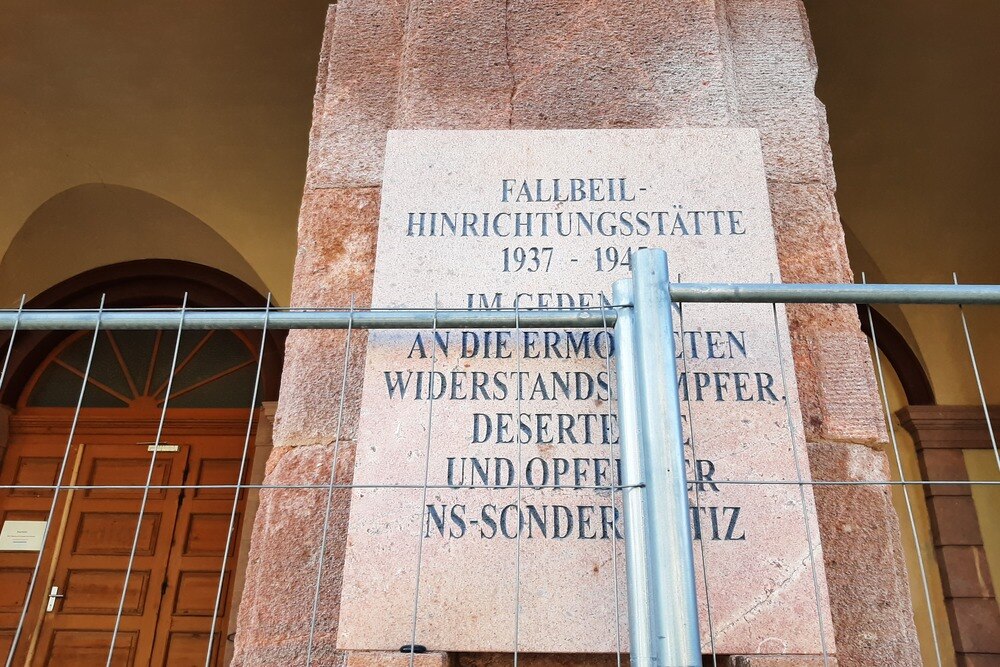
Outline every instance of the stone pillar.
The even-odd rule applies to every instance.
[[[240,604],[245,583],[253,523],[260,503],[260,489],[247,490],[245,506],[240,528],[240,542],[237,550],[238,555],[232,583],[232,602],[234,613],[230,613],[225,647],[226,653],[223,663],[231,664],[234,647],[231,640],[235,635]],[[276,402],[270,401],[262,403],[258,416],[254,436],[253,464],[248,479],[250,484],[260,484],[264,481],[266,463],[273,448],[272,436]]]
[[[834,196],[835,185],[824,109],[814,95],[816,65],[802,0],[664,0],[659,2],[551,0],[471,0],[464,2],[401,0],[343,0],[329,15],[320,65],[306,186],[300,217],[292,303],[298,306],[345,306],[353,294],[359,307],[369,304],[385,135],[389,129],[528,129],[715,126],[754,127],[761,133],[783,280],[793,282],[848,282],[852,281]],[[861,489],[816,492],[840,665],[918,665],[919,658],[895,515],[887,494]],[[796,368],[814,479],[853,478],[859,461],[865,473],[885,477],[885,459],[876,446],[885,437],[868,350],[853,306],[789,308]],[[308,640],[311,594],[315,579],[324,492],[274,490],[261,493],[237,638],[236,665],[284,664],[302,658]],[[293,332],[288,340],[268,481],[322,481],[329,473],[340,405],[340,371],[345,353],[343,333]],[[339,568],[349,495],[337,492],[322,590],[322,609],[315,639],[322,655],[332,657],[338,618]],[[355,334],[338,461],[339,479],[349,480],[365,337]],[[843,531],[844,522],[866,526],[864,533]],[[874,560],[888,566],[884,571],[868,566]]]
[[[970,485],[927,485],[924,489],[952,637],[959,665],[972,667],[997,664],[1000,660],[1000,613]],[[914,437],[922,478],[928,481],[969,480],[963,449],[988,449],[992,447],[982,408],[978,406],[908,406],[899,413],[902,424]],[[990,415],[994,424],[1000,424],[1000,410],[993,410]]]

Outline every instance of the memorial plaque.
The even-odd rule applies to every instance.
[[[628,649],[620,495],[608,486],[618,483],[614,380],[608,371],[614,338],[605,330],[374,331],[369,334],[354,477],[356,485],[409,485],[417,488],[354,488],[344,569],[338,644],[347,649],[395,649],[410,642],[420,559],[415,640],[433,650],[512,652],[514,645],[527,652],[614,652],[617,642]],[[626,276],[637,248],[662,246],[669,254],[671,271],[687,281],[767,282],[780,279],[759,137],[750,129],[688,129],[684,130],[390,131],[387,145],[372,307],[434,307],[449,309],[586,307],[606,307],[613,281]],[[820,653],[820,617],[832,650],[832,632],[811,490],[806,486],[804,508],[798,485],[723,484],[723,480],[795,480],[809,477],[784,310],[766,305],[691,305],[674,321],[676,342],[687,358],[678,362],[689,478],[701,480],[691,514],[705,651],[709,646],[706,601],[710,602],[715,649],[720,653]],[[783,402],[791,396],[791,426]],[[815,542],[811,560],[807,529]],[[786,362],[783,382],[779,352]]]

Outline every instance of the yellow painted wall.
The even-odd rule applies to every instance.
[[[955,653],[947,613],[945,608],[940,572],[935,552],[928,511],[922,486],[894,486],[891,490],[893,504],[900,521],[900,530],[914,610],[914,616],[924,667],[938,666],[934,645],[936,640],[940,649],[942,665],[952,667],[956,666]],[[914,442],[907,431],[901,427],[897,418],[893,415],[892,426],[895,442],[890,441],[885,447],[893,480],[918,481],[921,477]],[[906,404],[901,384],[885,357],[879,353],[891,415]],[[902,462],[901,478],[897,461]],[[910,497],[908,508],[904,493]],[[921,574],[921,556],[924,574]]]
[[[1000,601],[1000,485],[992,486],[972,486],[972,493],[983,538],[987,561],[992,578],[996,597]],[[964,454],[970,480],[1000,482],[1000,469],[998,465],[996,453],[992,450],[965,450]]]
[[[1000,103],[1000,87],[985,83],[1000,67],[1000,54],[995,36],[1000,32],[1000,6],[993,0],[879,0],[804,0],[818,60],[817,95],[826,106],[830,127],[830,140],[838,182],[837,201],[848,234],[849,252],[856,274],[863,270],[878,281],[951,283],[953,271],[964,282],[1000,284],[1000,227],[995,222],[995,190],[1000,178],[1000,133],[995,111]],[[892,308],[880,309],[906,337],[925,366],[939,404],[978,404],[978,398],[957,308],[907,306],[895,310],[906,318],[902,327]],[[972,337],[979,359],[988,400],[1000,404],[1000,308],[968,309]]]
[[[88,184],[72,188],[52,198],[32,214],[12,241],[0,265],[0,307],[14,307],[23,293],[30,297],[70,277],[99,266],[143,258],[167,258],[189,261],[214,267],[236,276],[265,295],[267,288],[259,275],[240,253],[207,224],[171,203],[140,190],[103,184]]]
[[[174,232],[179,238],[158,248],[128,246],[128,241],[71,243],[60,235],[50,239],[57,256],[19,257],[18,271],[3,276],[1,307],[10,304],[10,294],[37,291],[72,276],[80,267],[91,268],[115,261],[172,253],[175,258],[199,257],[217,268],[234,273],[262,291],[273,291],[278,303],[288,303],[295,250],[297,216],[304,180],[312,102],[327,0],[272,2],[265,0],[213,0],[209,2],[139,2],[116,0],[101,3],[39,0],[4,4],[0,33],[0,257],[4,256],[30,216],[53,197],[83,184],[106,184],[136,189],[166,201],[201,222],[231,249],[216,254],[199,244],[211,235],[185,237],[183,227],[172,231],[170,220],[161,220],[160,239]],[[125,238],[129,224],[143,225],[144,209],[121,206],[112,222]],[[56,261],[61,253],[74,254],[72,267]],[[72,210],[58,224],[69,228],[76,220]]]

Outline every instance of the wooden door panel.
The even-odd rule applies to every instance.
[[[189,570],[180,572],[176,589],[170,609],[170,613],[175,616],[190,617],[210,617],[214,610],[216,596],[218,589],[219,575],[218,568],[211,571],[197,571]],[[224,616],[227,612],[228,575],[223,581],[223,594],[219,612],[220,616]]]
[[[0,570],[0,613],[15,613],[19,614],[22,608],[27,589],[33,569],[33,563],[26,563],[24,567],[6,567]]]
[[[197,489],[183,501],[175,530],[176,538],[169,565],[168,586],[164,594],[152,664],[158,666],[205,665],[224,554],[228,553],[222,578],[222,589],[212,642],[213,665],[223,658],[231,604],[230,597],[231,581],[236,564],[243,505],[238,505],[234,520],[233,515],[234,488]],[[232,486],[239,481],[241,455],[243,451],[243,439],[238,437],[213,437],[193,443],[188,476],[205,485]],[[245,483],[250,463],[243,467]],[[230,538],[229,531],[231,521],[235,533]]]
[[[62,459],[58,456],[46,456],[28,455],[24,453],[18,452],[12,467],[13,468],[11,478],[2,482],[6,484],[15,485],[20,488],[10,489],[8,494],[15,497],[51,498],[53,491],[46,489],[30,488],[38,486],[51,486],[55,485]]]
[[[8,629],[0,630],[0,657],[6,658],[9,654],[13,639],[14,633],[14,628]]]
[[[235,546],[230,540],[227,546],[228,530],[231,518],[231,507],[224,512],[192,512],[189,517],[183,538],[182,556],[189,556],[213,557],[221,563],[221,557],[228,547],[231,557]]]
[[[240,468],[240,460],[237,456],[232,458],[205,458],[197,461],[196,482],[199,486],[221,486],[235,484]],[[233,499],[233,488],[195,488],[194,497],[199,499],[212,498]]]
[[[112,636],[112,631],[88,630],[56,630],[36,656],[41,659],[37,664],[49,666],[70,667],[97,667],[105,665]],[[135,631],[120,631],[115,639],[115,646],[111,664],[115,667],[131,667],[140,665],[139,633]]]
[[[155,553],[161,532],[162,516],[160,512],[147,509],[143,512],[139,538],[135,542],[135,526],[139,519],[139,512],[106,512],[97,510],[80,512],[73,527],[72,555],[129,556],[135,543],[137,557],[150,556]]]
[[[139,539],[135,542],[135,525],[139,518],[139,512],[102,512],[99,508],[92,511],[80,512],[73,533],[73,556],[128,556],[132,551],[133,541],[136,545],[135,556],[153,556],[158,545],[163,515],[159,512],[147,510],[142,514],[142,526],[139,531]]]
[[[47,520],[48,514],[47,508],[34,510],[30,509],[18,509],[14,508],[0,512],[4,521],[43,521]],[[27,553],[29,552],[0,552],[1,553],[10,554]]]
[[[185,632],[171,631],[166,640],[166,649],[163,664],[172,667],[204,667],[205,659],[208,646],[208,632]],[[221,633],[216,632],[213,644],[213,659],[211,664],[218,664],[219,654],[219,648]]]
[[[133,547],[136,543],[115,646],[114,664],[146,665],[150,658],[174,528],[182,495],[176,487],[149,492],[140,520],[141,489],[89,489],[73,494],[65,520],[65,538],[57,555],[52,582],[65,597],[55,603],[53,612],[43,614],[34,665],[60,664],[103,665],[106,661]],[[160,485],[179,486],[184,483],[188,448],[180,445],[175,452],[157,451],[155,463],[144,445],[86,444],[83,449],[79,477],[86,484],[144,485],[152,462],[154,474],[151,479]],[[123,463],[120,476],[113,470],[115,461]]]
[[[125,569],[68,569],[65,581],[65,586],[62,593],[65,597],[57,603],[62,614],[116,614],[121,600],[122,583],[125,577]],[[144,612],[152,571],[133,568],[129,576],[129,583],[122,611],[125,616],[140,615]]]
[[[163,486],[171,477],[174,460],[164,457],[170,453],[159,452],[152,475],[149,474],[149,453],[145,459],[141,458],[120,459],[112,457],[100,457],[88,462],[88,467],[81,476],[81,484],[92,486],[114,487],[119,486],[144,486],[148,475],[152,486]],[[143,495],[141,490],[111,488],[85,489],[85,495],[89,498],[123,498],[138,499]],[[148,494],[148,501],[162,500],[169,490],[160,488],[151,488]]]

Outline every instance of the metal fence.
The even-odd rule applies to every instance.
[[[773,308],[776,340],[780,337],[777,308],[783,303],[1000,305],[1000,286],[958,285],[875,285],[701,284],[670,282],[665,253],[646,249],[635,254],[631,279],[615,283],[612,304],[595,308],[455,310],[434,308],[394,309],[191,309],[38,311],[23,309],[0,311],[0,330],[12,331],[0,375],[2,389],[18,334],[33,330],[89,331],[90,339],[65,448],[53,484],[4,483],[0,492],[31,492],[52,494],[40,543],[47,544],[61,504],[72,491],[118,490],[138,493],[137,516],[108,639],[106,665],[114,661],[123,617],[128,615],[129,584],[140,548],[143,518],[155,495],[172,489],[188,492],[227,491],[232,497],[204,650],[204,665],[218,664],[223,628],[217,627],[224,598],[241,494],[266,488],[317,494],[323,517],[314,587],[301,593],[312,600],[307,663],[313,662],[317,618],[324,603],[321,584],[330,540],[328,533],[336,492],[365,485],[337,482],[336,452],[327,484],[254,484],[246,480],[263,362],[263,338],[274,329],[345,329],[343,358],[342,378],[334,448],[340,448],[353,330],[366,329],[444,330],[449,329],[613,329],[616,348],[614,364],[607,358],[607,378],[615,377],[619,442],[609,444],[609,460],[621,459],[621,483],[609,485],[613,506],[623,506],[624,554],[612,532],[610,555],[615,573],[611,598],[628,600],[627,624],[632,665],[701,665],[706,643],[714,665],[717,659],[711,605],[707,610],[708,627],[699,627],[697,569],[701,568],[705,599],[709,598],[705,540],[693,539],[689,512],[701,504],[702,479],[685,472],[685,431],[692,447],[697,445],[693,425],[684,423],[683,414],[690,414],[690,394],[682,398],[675,378],[686,371],[688,362],[683,343],[676,349],[674,332],[684,332],[684,304],[766,304]],[[227,483],[157,483],[155,473],[174,382],[185,362],[181,340],[186,331],[259,330],[262,336],[257,358],[242,452],[235,480]],[[88,388],[92,385],[95,353],[101,334],[124,330],[176,331],[158,425],[152,439],[144,484],[83,484],[69,480],[70,452]],[[792,437],[797,475],[796,479],[711,479],[717,485],[790,485],[798,487],[814,586],[821,587],[813,550],[820,547],[805,510],[812,486],[827,485],[924,486],[930,484],[992,484],[959,480],[929,482],[906,477],[891,422],[888,429],[897,464],[898,480],[812,480],[803,474],[803,464]],[[37,551],[22,605],[18,611],[6,663],[11,666],[32,630],[33,603],[45,598],[37,589],[46,580],[43,550]],[[423,553],[429,475],[405,484],[366,485],[373,488],[421,490],[421,527],[414,533],[416,565],[410,655],[417,651]],[[517,531],[512,653],[515,666],[519,661],[521,526]],[[964,312],[960,310],[973,372],[991,438],[990,414]],[[830,658],[825,639],[832,636],[817,596],[816,617],[825,661]],[[920,557],[917,564],[929,613],[934,609],[926,565]],[[876,354],[878,381],[887,418],[891,418],[881,357]],[[919,543],[910,495],[905,493],[905,526]],[[432,395],[428,403],[426,458],[429,462],[434,407]],[[937,665],[944,663],[934,618],[930,619]],[[782,387],[789,362],[778,345]],[[624,557],[626,580],[622,586],[617,574],[619,556]],[[784,398],[788,429],[794,428],[791,402]],[[622,664],[623,637],[617,636],[615,662]],[[520,509],[523,490],[531,488],[518,479],[516,504]],[[869,309],[867,315],[876,347],[878,334]],[[49,610],[62,597],[54,590],[48,600]],[[518,424],[523,409],[517,395]],[[615,632],[627,622],[617,617]],[[995,438],[991,445],[1000,465]]]

